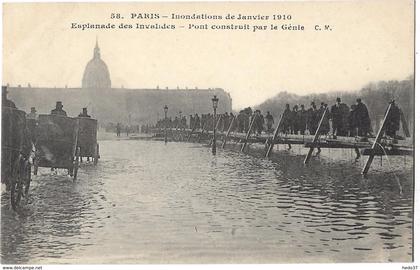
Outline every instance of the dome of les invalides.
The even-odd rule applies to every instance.
[[[109,71],[107,66],[105,62],[101,59],[100,54],[100,50],[97,41],[94,49],[94,53],[93,57],[87,64],[83,75],[82,84],[82,88],[111,88],[111,83]]]

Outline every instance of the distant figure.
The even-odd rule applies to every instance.
[[[192,130],[194,128],[195,124],[195,120],[193,116],[194,115],[189,115],[189,128]]]
[[[290,123],[291,125],[291,134],[295,134],[296,135],[298,134],[299,126],[298,117],[297,119],[298,111],[298,105],[295,105],[292,110],[291,115]]]
[[[255,123],[256,131],[258,135],[261,135],[263,129],[264,121],[264,117],[261,113],[260,110],[256,110],[255,121],[254,119]]]
[[[354,104],[352,104],[350,108],[350,111],[348,117],[348,136],[353,137],[357,135],[357,123],[355,114],[356,110],[356,105]]]
[[[92,116],[88,115],[87,110],[87,108],[83,108],[82,111],[83,112],[78,115],[78,117],[92,118],[90,117]]]
[[[291,117],[292,112],[291,112],[289,104],[286,104],[286,107],[283,113],[283,120],[282,129],[283,133],[288,134],[290,130],[291,124]]]
[[[62,110],[63,106],[61,101],[57,101],[56,104],[56,108],[52,110],[51,109],[51,114],[54,115],[58,115],[67,116],[67,114],[63,109]]]
[[[120,137],[121,131],[121,127],[120,123],[117,123],[116,129],[117,137]]]
[[[37,112],[35,107],[31,107],[31,110],[29,114],[27,114],[27,119],[37,120],[38,118],[38,116],[36,112]]]
[[[305,133],[307,121],[307,113],[303,104],[301,104],[301,106],[300,110],[297,111],[297,120],[298,129],[301,135],[304,135]]]
[[[318,115],[319,115],[319,117],[318,124],[321,119],[324,112],[325,110],[325,115],[323,120],[320,126],[320,133],[321,135],[325,135],[329,133],[330,129],[329,121],[330,115],[330,114],[327,103],[321,102],[321,104]]]
[[[400,123],[401,115],[399,107],[396,105],[394,100],[393,99],[390,103],[391,106],[388,114],[388,118],[386,122],[385,123],[385,134],[390,137],[395,139],[396,137],[396,133],[400,128]]]
[[[336,100],[336,104],[332,106],[331,111],[332,127],[334,136],[344,136],[347,134],[346,129],[347,123],[346,119],[348,118],[349,109],[347,105],[343,103],[341,103],[341,98],[338,97]]]
[[[318,114],[319,114],[318,110],[314,101],[312,101],[311,104],[311,109],[310,107],[307,111],[307,117],[309,133],[312,135],[314,135],[318,126],[319,121]]]
[[[196,113],[194,117],[194,124],[193,128],[195,129],[199,129],[200,127],[200,118],[198,114]]]
[[[180,121],[179,121],[177,116],[175,116],[173,123],[172,129],[173,128],[178,128],[180,124]]]
[[[182,116],[181,120],[180,118],[181,126],[182,130],[185,130],[187,127],[187,121],[186,116]]]
[[[268,133],[272,133],[272,127],[274,123],[274,121],[273,117],[268,110],[267,113],[265,117],[266,118],[267,132]]]
[[[130,128],[128,125],[125,127],[126,135],[128,137],[130,132]],[[148,127],[146,124],[146,133],[148,133]]]
[[[366,137],[370,131],[371,129],[371,121],[369,115],[368,110],[365,104],[363,103],[362,102],[360,98],[359,97],[356,101],[357,103],[355,111],[355,116],[357,125],[358,135],[359,136]]]
[[[15,103],[7,98],[8,91],[6,86],[2,86],[2,105],[3,107],[16,108],[16,107]]]

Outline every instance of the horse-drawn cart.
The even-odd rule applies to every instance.
[[[92,158],[95,166],[97,164],[99,157],[99,145],[97,142],[97,120],[85,117],[78,117],[77,119],[79,124],[78,145],[80,148],[80,157],[83,158],[83,157]]]
[[[7,185],[6,186],[7,190],[10,190],[11,204],[15,211],[22,197],[28,194],[31,178],[31,167],[33,146],[26,124],[26,113],[15,108],[7,107],[2,107],[2,155],[1,160],[2,164],[1,171],[1,182]]]
[[[59,115],[39,115],[39,121],[36,133],[36,157],[34,165],[34,173],[36,174],[38,170],[38,167],[48,167],[54,169],[60,168],[68,170],[68,174],[75,180],[77,177],[78,168],[79,164],[80,150],[78,146],[78,134],[79,128],[78,119],[68,117]]]

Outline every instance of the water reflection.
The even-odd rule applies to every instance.
[[[411,261],[412,239],[412,173],[405,167],[398,168],[392,173],[374,173],[366,180],[359,175],[358,165],[343,161],[331,162],[316,158],[309,166],[302,166],[304,156],[298,152],[273,156],[274,161],[226,150],[211,156],[211,149],[190,144],[131,141],[102,141],[102,159],[97,168],[85,164],[80,171],[79,179],[75,184],[65,175],[51,175],[48,169],[34,179],[29,202],[19,214],[12,212],[6,198],[2,196],[2,262],[7,263],[92,263],[138,263],[193,262],[350,262]],[[404,192],[400,194],[394,177],[400,180]]]

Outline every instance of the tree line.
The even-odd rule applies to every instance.
[[[406,79],[399,81],[394,80],[390,81],[382,81],[369,83],[361,89],[357,91],[337,91],[328,93],[314,94],[310,94],[302,96],[283,91],[273,98],[267,100],[254,108],[260,110],[264,113],[268,111],[278,120],[287,103],[292,107],[298,104],[304,104],[305,108],[309,108],[311,102],[314,101],[318,106],[323,102],[331,106],[335,104],[337,97],[340,97],[343,103],[345,103],[349,106],[356,103],[356,98],[361,98],[368,108],[373,130],[376,131],[385,113],[387,106],[391,100],[395,100],[395,102],[402,111],[407,121],[411,133],[413,133],[414,109],[415,104],[414,95],[414,76],[411,76]]]

